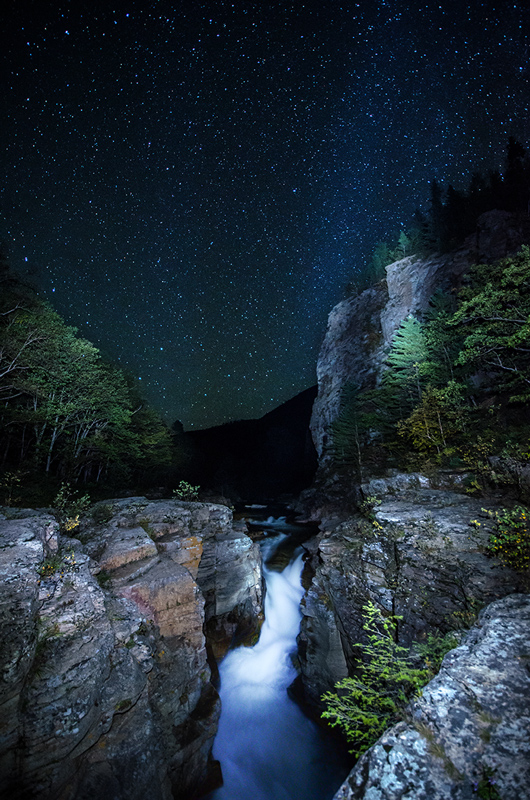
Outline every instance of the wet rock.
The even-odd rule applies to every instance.
[[[414,800],[467,800],[479,796],[501,797],[505,800],[526,800],[530,795],[530,675],[528,667],[530,656],[530,595],[515,594],[494,602],[482,610],[477,623],[461,645],[446,655],[439,673],[424,689],[422,696],[411,708],[411,722],[403,722],[387,731],[361,758],[333,800],[400,800],[405,797]]]

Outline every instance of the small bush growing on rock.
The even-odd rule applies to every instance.
[[[415,642],[414,648],[422,660],[425,666],[431,673],[431,678],[439,671],[445,654],[459,645],[459,637],[452,631],[442,636],[436,633],[429,633],[424,642]]]
[[[173,490],[173,497],[178,500],[187,501],[197,501],[198,499],[199,486],[193,486],[185,481],[181,481],[176,489]]]
[[[416,663],[413,654],[395,641],[395,635],[400,617],[392,616],[384,618],[380,610],[371,602],[364,608],[365,614],[364,630],[368,633],[368,644],[359,644],[364,657],[357,659],[357,672],[355,676],[344,679],[335,685],[336,692],[325,693],[322,698],[327,707],[321,717],[330,720],[331,727],[340,726],[352,747],[351,752],[358,756],[374,744],[386,729],[404,717],[407,704],[436,673],[443,657],[456,643],[455,639],[447,636],[442,639],[432,636],[422,645],[416,648]],[[417,655],[421,656],[422,666],[417,668]]]
[[[387,728],[403,717],[405,708],[412,697],[429,679],[430,670],[413,668],[409,659],[407,649],[397,644],[394,637],[399,616],[385,618],[372,602],[363,607],[365,614],[364,630],[368,633],[368,644],[360,644],[364,659],[357,659],[357,675],[338,682],[334,688],[338,691],[325,693],[322,698],[327,707],[321,716],[329,720],[332,727],[338,726],[342,728],[352,746],[352,753],[359,755],[371,746]]]
[[[88,494],[81,496],[76,492],[72,490],[69,483],[63,482],[58,493],[53,502],[62,532],[69,534],[79,526],[79,517],[87,512],[91,502]]]
[[[496,782],[495,776],[496,770],[488,765],[482,765],[482,773],[479,779],[473,782],[472,786],[473,790],[480,798],[484,798],[484,800],[501,800],[501,796],[495,786]]]
[[[375,496],[368,496],[359,504],[359,510],[362,515],[371,522],[374,527],[381,529],[382,527],[376,519],[375,508],[383,502]]]
[[[506,566],[518,572],[525,573],[529,571],[530,563],[530,511],[522,506],[517,506],[510,510],[504,508],[499,511],[494,511],[483,509],[494,522],[496,530],[490,537],[488,551],[489,555],[496,556]]]

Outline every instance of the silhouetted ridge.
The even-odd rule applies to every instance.
[[[193,445],[196,465],[195,480],[203,487],[214,489],[233,498],[256,501],[273,499],[282,494],[296,494],[311,484],[316,469],[317,459],[309,428],[312,406],[317,393],[317,387],[313,386],[269,412],[259,419],[235,421],[203,430],[189,432],[184,434]]]

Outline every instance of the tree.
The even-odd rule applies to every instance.
[[[401,416],[421,400],[422,391],[425,384],[426,365],[428,358],[428,352],[423,325],[411,314],[402,323],[395,335],[390,352],[386,360],[387,369],[383,376],[382,383],[395,393],[396,400],[402,410]]]
[[[159,415],[145,404],[128,383],[122,371],[104,361],[98,349],[90,342],[79,337],[75,328],[68,326],[58,314],[12,275],[2,269],[0,275],[3,291],[0,301],[0,393],[3,403],[0,407],[0,438],[3,448],[3,466],[10,469],[29,466],[34,471],[72,481],[96,481],[113,476],[123,481],[141,478],[143,482],[159,481],[174,459],[171,436]]]
[[[439,460],[441,456],[451,456],[455,451],[455,446],[466,431],[466,420],[469,412],[463,400],[463,393],[462,386],[451,380],[446,386],[440,389],[428,386],[423,393],[421,401],[414,409],[408,418],[398,423],[398,433],[408,440],[415,450],[426,455],[435,455]]]
[[[511,400],[527,401],[530,397],[530,248],[525,245],[517,255],[489,265],[479,265],[473,271],[473,284],[462,293],[462,303],[449,324],[459,327],[463,336],[463,345],[457,363],[481,373],[481,388],[509,394]]]

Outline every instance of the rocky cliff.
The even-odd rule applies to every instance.
[[[219,714],[219,698],[212,684],[207,649],[220,656],[234,638],[256,633],[262,616],[262,584],[260,551],[241,528],[234,527],[230,510],[221,505],[133,499],[110,501],[95,510],[96,521],[75,532],[79,538],[63,537],[50,513],[6,510],[0,523],[1,606],[0,789],[4,796],[15,799],[148,798],[155,800],[192,797],[216,777],[210,754]]]
[[[434,255],[424,258],[408,257],[387,266],[385,279],[356,297],[351,297],[339,303],[330,313],[326,332],[317,363],[318,395],[314,405],[311,421],[312,436],[319,456],[321,473],[327,462],[330,425],[338,415],[342,392],[346,384],[354,381],[362,388],[371,388],[377,383],[394,334],[403,320],[410,314],[419,314],[427,308],[429,300],[436,290],[456,287],[471,264],[493,261],[518,250],[522,244],[530,242],[530,220],[528,216],[501,211],[492,211],[480,216],[475,234],[467,239],[461,248],[444,255]]]
[[[390,478],[373,480],[363,487],[364,495],[378,500],[368,518],[358,514],[323,529],[313,546],[306,577],[311,580],[301,606],[303,614],[299,639],[299,656],[305,700],[319,713],[322,709],[321,695],[352,672],[359,654],[358,643],[366,643],[362,610],[369,600],[386,613],[400,616],[399,643],[406,646],[425,639],[430,632],[466,631],[486,604],[490,603],[461,647],[446,657],[441,673],[424,689],[422,698],[411,711],[411,721],[391,729],[361,758],[335,800],[402,800],[439,800],[474,797],[472,785],[494,774],[502,787],[501,794],[481,796],[514,800],[530,796],[523,791],[530,785],[528,750],[530,727],[530,675],[528,668],[530,637],[530,596],[519,593],[528,590],[523,576],[501,566],[486,554],[491,520],[482,508],[495,509],[502,500],[501,496],[476,499],[462,493],[460,477],[395,474]]]
[[[408,645],[435,630],[444,632],[469,626],[485,603],[524,589],[524,578],[493,561],[486,553],[490,519],[481,508],[495,508],[499,498],[475,499],[458,492],[458,485],[440,486],[440,482],[418,474],[396,474],[393,478],[373,480],[363,488],[366,494],[379,500],[371,520],[356,514],[331,529],[324,529],[314,544],[308,571],[312,571],[312,581],[302,601],[302,620],[299,638],[300,661],[306,700],[320,709],[320,696],[351,671],[357,656],[356,644],[365,641],[363,627],[363,607],[370,600],[386,613],[402,616],[399,633],[401,643]]]
[[[475,797],[509,800],[528,800],[530,792],[530,596],[515,594],[490,604],[482,611],[477,622],[460,646],[446,655],[439,673],[423,690],[422,696],[413,704],[409,721],[400,723],[386,732],[377,743],[364,754],[335,796],[334,800],[350,800],[361,798],[377,800],[470,800]]]

